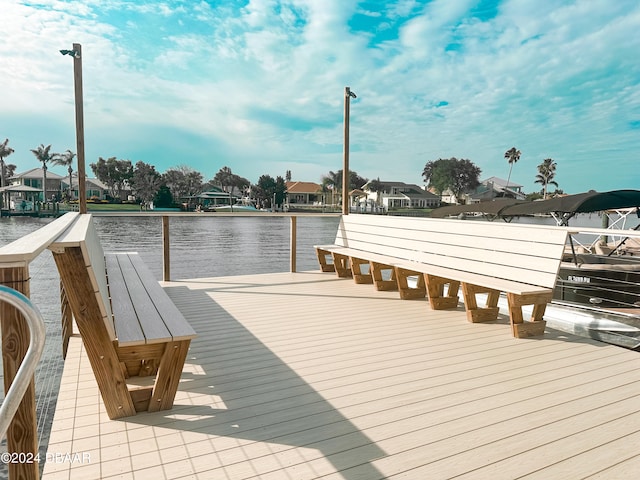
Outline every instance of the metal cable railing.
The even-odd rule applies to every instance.
[[[45,342],[45,326],[42,316],[36,306],[25,296],[19,292],[6,286],[0,285],[0,301],[8,303],[18,310],[23,316],[27,323],[30,333],[30,340],[28,349],[11,386],[0,408],[0,441],[4,439],[7,430],[30,383],[43,351]]]

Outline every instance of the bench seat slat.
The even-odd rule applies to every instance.
[[[192,327],[186,321],[176,306],[166,294],[151,272],[146,266],[138,254],[128,254],[128,257],[142,282],[144,284],[148,294],[162,319],[167,330],[174,341],[190,339],[194,338],[196,334]]]
[[[130,346],[145,344],[145,337],[138,319],[119,264],[118,259],[115,255],[108,254],[105,256],[109,281],[109,288],[114,316],[114,324],[119,346]]]
[[[118,341],[120,345],[124,345],[131,344],[128,338],[122,338],[120,331],[121,326],[126,322],[134,322],[138,323],[143,334],[142,343],[160,343],[172,340],[171,334],[165,326],[156,306],[153,302],[148,293],[147,286],[141,281],[137,271],[132,264],[128,254],[113,253],[108,255],[115,258],[123,278],[130,301],[133,306],[135,313],[134,318],[120,318],[116,313],[115,317],[116,331],[118,335]],[[115,303],[119,301],[115,297],[111,299]],[[136,337],[132,341],[140,341]]]

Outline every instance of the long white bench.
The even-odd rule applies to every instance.
[[[459,301],[458,293],[461,285],[468,321],[475,322],[496,320],[499,312],[497,305],[501,291],[506,293],[513,335],[517,338],[544,334],[545,323],[543,317],[547,305],[551,300],[567,237],[567,231],[556,227],[484,222],[351,214],[342,216],[334,244],[314,246],[322,271],[335,271],[339,277],[353,277],[356,283],[374,283],[378,290],[398,289],[402,299],[428,297],[432,309],[456,308]],[[534,305],[530,321],[525,322],[522,310],[523,305]],[[486,294],[485,306],[478,307],[477,294]],[[408,277],[417,277],[416,286],[409,286]]]
[[[108,414],[111,419],[132,416],[138,412],[172,409],[179,381],[191,340],[197,335],[136,253],[104,253],[90,214],[78,215],[76,221],[49,246],[60,274],[62,286],[80,333]]]

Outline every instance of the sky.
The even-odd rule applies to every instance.
[[[493,176],[508,179],[510,167],[503,154],[513,146],[522,152],[510,175],[528,193],[542,189],[535,181],[537,166],[550,157],[557,163],[555,180],[566,194],[640,187],[640,3],[636,0],[365,0],[81,0],[0,0],[3,30],[0,39],[0,142],[7,138],[15,153],[5,159],[22,171],[41,166],[30,150],[51,143],[53,152],[76,151],[73,59],[58,52],[79,42],[82,50],[86,169],[101,156],[152,163],[160,173],[183,164],[202,173],[206,182],[223,166],[255,183],[261,175],[282,176],[290,169],[293,180],[319,183],[323,175],[342,168],[345,86],[358,96],[350,101],[350,168],[365,178],[423,184],[422,172],[427,161],[453,157],[469,159],[482,169],[481,179]],[[64,176],[66,169],[54,166],[51,170]]]

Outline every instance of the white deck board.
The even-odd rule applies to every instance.
[[[49,453],[90,453],[91,463],[47,463],[44,479],[93,478],[309,479],[316,478],[346,479],[505,478],[636,478],[640,461],[640,354],[548,329],[543,338],[513,339],[505,316],[495,323],[469,324],[463,310],[431,311],[426,300],[401,301],[395,292],[377,292],[372,285],[359,285],[328,273],[306,272],[203,279],[166,283],[165,289],[198,333],[191,346],[173,410],[110,421],[104,410],[79,338],[71,340],[49,446]]]

